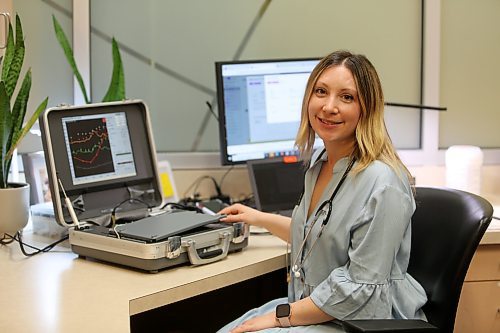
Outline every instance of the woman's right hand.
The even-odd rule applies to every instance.
[[[219,221],[226,223],[244,222],[250,225],[261,226],[265,213],[241,204],[234,204],[224,208],[216,214],[223,214],[227,216]]]

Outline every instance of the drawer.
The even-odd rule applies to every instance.
[[[469,333],[473,332],[490,333],[500,333],[500,281],[489,281],[487,282],[468,282],[463,285],[456,318],[454,333]]]
[[[493,245],[483,245],[479,246],[473,258],[465,279],[467,281],[487,281],[500,280],[500,244],[495,244]]]

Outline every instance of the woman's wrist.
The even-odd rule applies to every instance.
[[[277,327],[288,327],[292,326],[291,321],[292,311],[292,307],[290,303],[283,303],[285,304],[280,304],[276,306],[275,313],[275,322],[277,325]]]

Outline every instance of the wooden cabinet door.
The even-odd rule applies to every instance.
[[[466,276],[465,281],[500,281],[500,244],[495,244],[493,245],[481,245],[477,250],[473,258],[469,268]]]
[[[464,283],[457,313],[454,333],[500,333],[500,281],[487,281],[485,282],[470,282]]]

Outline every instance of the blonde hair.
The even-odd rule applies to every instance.
[[[328,68],[336,66],[343,66],[350,70],[354,78],[358,94],[361,112],[355,135],[355,148],[353,154],[356,158],[358,163],[353,170],[354,174],[363,170],[371,163],[376,160],[380,160],[390,166],[398,175],[402,169],[410,180],[411,175],[400,159],[394,147],[387,131],[384,119],[384,97],[382,87],[377,72],[369,60],[363,55],[353,54],[347,51],[336,51],[323,58],[313,70],[306,85],[301,114],[301,121],[295,143],[300,152],[306,164],[311,160],[315,138],[315,133],[309,121],[308,111],[309,103],[315,84],[322,73]]]

